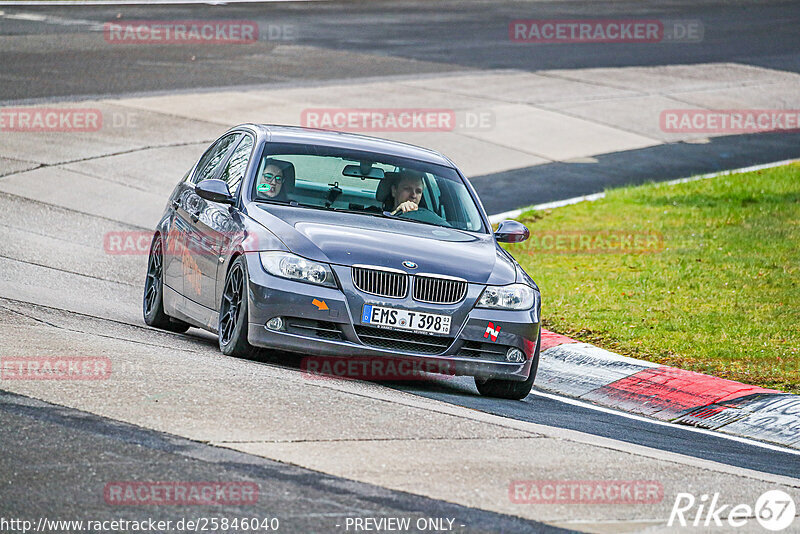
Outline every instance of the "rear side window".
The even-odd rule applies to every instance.
[[[195,185],[201,181],[214,177],[219,169],[229,149],[233,143],[237,141],[242,134],[238,133],[233,133],[222,138],[210,149],[203,156],[198,164],[197,169],[192,181]]]

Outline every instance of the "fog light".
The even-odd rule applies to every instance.
[[[266,325],[267,328],[274,331],[278,331],[282,330],[284,325],[282,317],[274,317],[267,322]]]
[[[525,354],[521,350],[512,347],[507,351],[506,358],[507,361],[513,363],[523,363],[525,360]]]

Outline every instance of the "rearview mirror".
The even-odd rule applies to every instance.
[[[229,190],[227,183],[225,181],[217,179],[206,179],[195,185],[195,192],[202,198],[211,201],[221,203],[232,204],[236,203]]]
[[[530,235],[529,229],[525,225],[513,220],[505,220],[499,224],[497,229],[494,233],[494,237],[498,242],[511,243],[517,243],[522,242],[528,239]]]
[[[366,167],[362,165],[346,165],[341,173],[345,176],[361,178],[384,179],[384,173],[383,169],[375,167]]]

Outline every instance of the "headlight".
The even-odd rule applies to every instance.
[[[290,253],[282,252],[259,252],[260,259],[263,266],[266,271],[276,276],[304,282],[332,287],[337,287],[332,270],[327,264],[311,261]]]
[[[535,298],[535,290],[529,286],[524,284],[513,284],[504,286],[487,286],[484,290],[477,302],[476,307],[483,308],[501,309],[510,310],[527,310],[534,306]]]

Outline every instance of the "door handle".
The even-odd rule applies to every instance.
[[[190,216],[193,223],[197,223],[199,219],[200,215],[201,212],[199,211],[191,213],[190,212]]]
[[[173,200],[172,199],[171,204],[174,209],[178,209],[179,205],[180,205],[178,201],[177,200]]]

